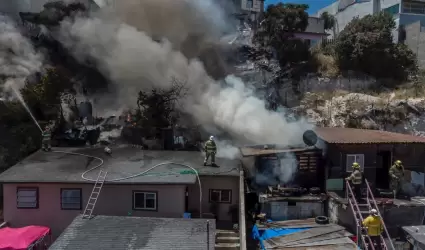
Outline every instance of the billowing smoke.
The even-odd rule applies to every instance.
[[[0,75],[6,80],[3,84],[3,88],[6,90],[10,90],[10,86],[18,89],[22,87],[27,77],[39,71],[43,64],[43,58],[41,54],[37,53],[29,40],[21,34],[21,31],[13,20],[6,16],[0,15]]]
[[[208,14],[202,6],[210,6],[206,3],[200,4],[196,1],[175,1],[157,0],[155,1],[138,1],[140,6],[147,2],[161,12],[149,15],[141,13],[127,12],[127,16],[133,17],[128,22],[134,24],[137,28],[112,17],[108,15],[97,14],[89,18],[78,18],[72,21],[63,21],[61,28],[61,40],[82,61],[88,57],[95,59],[102,73],[108,77],[114,85],[115,92],[112,98],[108,99],[108,105],[104,107],[118,109],[124,106],[134,106],[137,97],[135,93],[141,90],[154,87],[167,88],[171,87],[173,77],[187,86],[188,94],[181,102],[180,108],[184,112],[193,116],[199,124],[213,124],[217,126],[231,134],[242,136],[254,143],[272,143],[284,145],[302,145],[302,132],[312,127],[305,122],[287,122],[281,114],[266,110],[263,101],[255,97],[252,90],[246,86],[239,78],[232,76],[227,77],[223,82],[214,81],[206,72],[203,65],[199,60],[186,58],[178,49],[178,43],[183,40],[178,34],[189,34],[193,31],[206,30],[211,30],[211,15],[222,16],[214,8],[208,9],[212,14]],[[117,12],[133,9],[138,10],[133,6],[127,6],[127,2],[121,2]],[[200,12],[180,11],[179,4],[184,4]],[[217,29],[217,34],[221,29],[220,25],[214,25]],[[143,18],[137,23],[139,13]],[[139,11],[151,12],[150,8]],[[154,41],[149,34],[156,36]],[[174,13],[165,15],[160,13]],[[157,24],[160,28],[155,30]],[[214,35],[214,30],[209,34]]]
[[[256,173],[255,178],[255,182],[259,185],[269,186],[273,186],[279,184],[287,184],[293,179],[294,175],[297,171],[298,166],[298,162],[294,154],[290,153],[284,153],[280,158],[277,166],[263,165],[262,167],[263,171]],[[264,161],[263,164],[271,164],[271,161]]]

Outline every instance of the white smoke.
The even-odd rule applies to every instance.
[[[13,20],[6,16],[0,15],[0,75],[6,79],[3,86],[6,91],[11,87],[18,89],[23,86],[27,77],[39,71],[43,64],[43,56],[39,53],[37,53],[29,40],[21,34],[21,31]]]
[[[298,161],[293,153],[285,153],[281,155],[277,161],[277,166],[271,166],[266,164],[273,164],[270,160],[262,162],[263,166],[262,167],[263,171],[257,172],[255,176],[255,182],[260,185],[273,186],[279,184],[286,184],[290,183],[298,169]]]
[[[227,77],[224,83],[214,81],[206,72],[202,63],[196,59],[188,59],[173,46],[168,40],[164,39],[160,43],[153,40],[149,35],[155,27],[155,20],[163,30],[162,38],[169,37],[175,38],[173,22],[178,16],[163,17],[162,22],[167,22],[172,33],[168,33],[157,19],[162,15],[157,15],[151,20],[144,15],[144,25],[138,25],[139,29],[145,27],[149,27],[148,33],[139,30],[110,16],[97,15],[90,18],[78,18],[72,22],[66,21],[62,23],[61,32],[61,41],[74,52],[76,56],[82,60],[88,57],[94,58],[103,74],[107,76],[115,86],[115,106],[110,102],[107,108],[121,108],[125,105],[134,106],[137,97],[136,93],[140,90],[156,87],[167,88],[171,87],[171,79],[175,78],[185,83],[189,92],[181,104],[182,111],[192,115],[199,124],[214,124],[231,134],[240,135],[255,143],[272,143],[284,145],[302,145],[302,132],[313,127],[304,121],[296,122],[287,122],[281,114],[266,110],[263,101],[255,97],[252,92],[239,78],[232,76]],[[198,20],[200,16],[188,17],[186,12],[173,13],[187,20]],[[149,1],[150,3],[163,8],[165,13],[170,6],[163,5],[166,1]],[[132,13],[132,23],[136,23],[137,13]],[[191,33],[178,25],[184,33]],[[199,9],[199,4],[190,6]],[[182,1],[187,4],[193,1]]]

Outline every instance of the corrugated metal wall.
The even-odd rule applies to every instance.
[[[282,202],[271,202],[264,204],[262,212],[266,213],[271,219],[276,221],[281,220],[304,219],[308,218],[312,218],[320,215],[324,215],[324,204],[320,202],[299,202],[293,203],[285,201],[286,202]]]

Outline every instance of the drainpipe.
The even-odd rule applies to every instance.
[[[211,249],[209,247],[210,243],[209,238],[209,220],[207,220],[207,231],[206,229],[207,235],[207,250]]]

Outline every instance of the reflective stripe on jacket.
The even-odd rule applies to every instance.
[[[363,222],[363,226],[367,227],[368,235],[371,236],[380,236],[383,231],[383,224],[382,219],[378,216],[369,215]]]
[[[42,135],[42,140],[44,141],[52,139],[51,138],[51,133],[49,132],[43,132]]]
[[[205,151],[208,153],[216,153],[217,150],[215,142],[211,140],[208,140],[205,144]]]
[[[363,175],[361,171],[357,169],[352,172],[352,174],[347,178],[354,184],[362,184]]]

